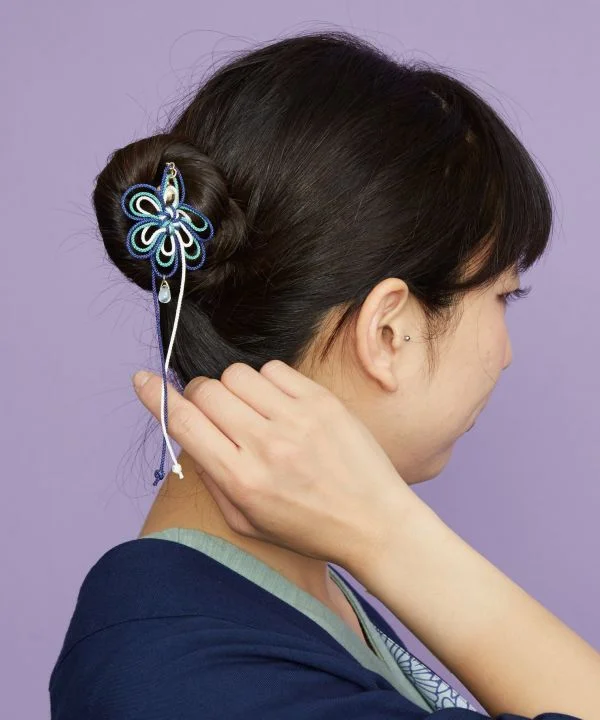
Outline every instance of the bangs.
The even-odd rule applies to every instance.
[[[452,280],[452,292],[461,292],[495,283],[500,275],[512,268],[522,274],[536,263],[547,249],[551,235],[553,216],[552,198],[545,180],[530,153],[499,115],[474,91],[453,78],[449,81],[452,89],[448,94],[446,77],[446,95],[442,105],[446,113],[445,134],[450,149],[445,155],[443,203],[453,206],[451,228],[447,237],[450,247],[459,248],[458,266]],[[438,85],[434,94],[445,94]],[[476,268],[476,274],[469,275],[470,268]],[[452,121],[459,116],[462,121]]]
[[[487,167],[487,182],[482,185],[481,200],[483,230],[482,239],[474,248],[474,252],[485,258],[475,275],[468,279],[469,285],[482,286],[492,283],[503,273],[513,267],[520,273],[524,273],[540,259],[547,249],[551,235],[553,216],[552,199],[546,183],[531,157],[510,129],[505,127],[506,143],[502,135],[496,134],[493,143],[490,138],[483,146],[481,157],[481,168]],[[474,260],[473,252],[469,260]]]

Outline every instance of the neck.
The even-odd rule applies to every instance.
[[[184,451],[177,458],[183,469],[184,479],[172,473],[166,475],[140,532],[140,536],[172,527],[195,529],[217,536],[228,541],[256,557],[277,571],[298,586],[332,608],[339,606],[339,589],[329,577],[327,562],[305,556],[274,544],[241,535],[229,527],[218,505],[204,484],[191,459]]]

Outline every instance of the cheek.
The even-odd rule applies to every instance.
[[[508,334],[503,311],[489,323],[480,338],[480,355],[485,373],[495,381],[498,377],[503,367],[506,355],[508,339]]]

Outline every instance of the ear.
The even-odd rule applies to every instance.
[[[391,392],[398,390],[398,381],[396,371],[399,353],[405,344],[403,339],[405,335],[410,335],[414,324],[409,303],[410,292],[405,282],[397,278],[387,278],[375,286],[363,303],[356,325],[356,347],[357,355],[364,371],[385,389]]]

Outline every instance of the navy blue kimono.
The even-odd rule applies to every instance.
[[[51,674],[49,686],[52,720],[323,720],[419,720],[429,715],[434,720],[480,720],[489,717],[465,706],[456,706],[460,697],[445,684],[446,698],[439,694],[440,681],[428,688],[428,682],[410,684],[404,674],[388,675],[386,665],[351,631],[352,638],[325,630],[314,618],[265,588],[257,578],[273,579],[277,572],[223,540],[208,536],[214,548],[228,548],[236,562],[229,565],[194,546],[162,537],[147,536],[119,544],[103,555],[84,578],[61,651]],[[356,593],[358,611],[368,619],[374,649],[383,637],[396,656],[412,657],[401,639],[369,602]],[[549,712],[538,715],[537,720],[582,720],[569,715]],[[298,589],[298,601],[320,604]],[[523,716],[502,713],[499,720],[516,720]],[[186,537],[200,538],[204,534],[191,530]]]

